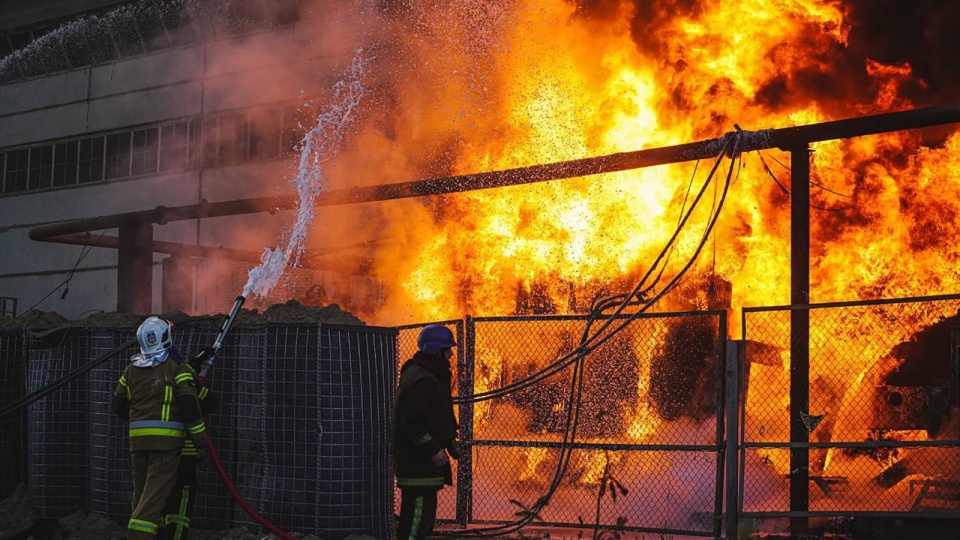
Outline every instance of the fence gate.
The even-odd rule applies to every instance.
[[[791,343],[792,308],[784,307],[743,309],[745,352],[742,374],[743,402],[739,510],[740,518],[792,518],[791,529],[803,527],[809,517],[926,518],[960,518],[960,433],[957,426],[960,295],[924,298],[812,305],[807,309],[809,334],[807,351]]]
[[[499,398],[459,406],[461,439],[466,448],[458,465],[456,490],[441,491],[437,518],[468,526],[481,526],[511,522],[548,492],[558,472],[565,433],[569,433],[568,410],[579,409],[569,462],[535,525],[551,527],[589,528],[719,537],[723,479],[723,391],[726,320],[724,311],[621,316],[610,326],[623,328],[585,357],[578,401],[573,382],[573,366],[565,367],[549,377]],[[467,318],[463,328],[458,321],[443,322],[458,334],[457,378],[459,395],[478,394],[512,384],[550,365],[577,348],[587,322],[586,316]],[[405,360],[415,351],[419,325],[400,328],[398,360]]]

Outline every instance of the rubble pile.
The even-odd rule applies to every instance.
[[[26,329],[34,333],[45,333],[71,327],[136,328],[148,315],[111,312],[96,312],[77,320],[70,320],[55,312],[47,312],[31,310],[15,318],[9,317],[0,317],[0,331],[12,331]],[[300,304],[297,300],[290,300],[285,303],[268,306],[261,314],[258,310],[240,309],[234,324],[304,323],[306,324],[321,323],[343,325],[366,325],[364,321],[334,304],[320,307]],[[191,316],[181,311],[159,314],[159,316],[178,325],[185,324],[218,326],[227,314]]]

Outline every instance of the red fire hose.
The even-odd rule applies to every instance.
[[[232,497],[242,508],[246,513],[265,528],[283,540],[295,540],[295,538],[274,525],[255,510],[240,494],[230,479],[217,454],[208,428],[206,432],[207,447],[210,458],[223,484]],[[229,315],[225,320],[217,336],[212,352],[205,360],[200,370],[198,378],[202,384],[212,366],[225,338],[245,300],[245,296],[239,295]]]
[[[257,512],[240,494],[230,479],[218,456],[208,429],[206,433],[207,447],[210,459],[217,471],[222,482],[232,497],[243,509],[246,513],[265,528],[283,540],[296,540],[296,539],[273,524]]]

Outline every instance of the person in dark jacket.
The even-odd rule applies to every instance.
[[[191,518],[197,495],[197,466],[202,460],[202,453],[188,437],[184,442],[176,477],[176,482],[168,497],[164,511],[165,524],[160,528],[159,540],[187,540],[191,524]],[[213,353],[209,347],[190,359],[185,368],[193,377],[191,384],[197,388],[197,395],[204,420],[218,409],[219,402],[215,394],[210,391],[208,381],[201,380],[198,374],[204,361]]]
[[[394,460],[398,486],[401,491],[401,505],[397,536],[398,540],[422,540],[432,533],[436,515],[438,491],[445,485],[453,485],[449,458],[458,459],[457,440],[459,426],[453,410],[452,393],[452,377],[450,363],[456,343],[451,330],[439,325],[428,325],[421,330],[418,340],[418,352],[402,366],[394,414],[393,431]]]

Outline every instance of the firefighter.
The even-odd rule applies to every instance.
[[[394,414],[393,446],[397,484],[401,491],[401,505],[397,536],[401,540],[421,540],[432,534],[436,513],[438,491],[446,485],[452,485],[452,473],[448,455],[456,460],[459,456],[457,448],[458,423],[454,413],[451,393],[452,379],[450,363],[456,343],[451,330],[439,325],[428,325],[421,330],[418,339],[418,352],[402,366]]]
[[[191,438],[186,438],[177,471],[176,482],[167,499],[165,510],[165,524],[161,529],[160,538],[164,540],[186,540],[191,524],[190,517],[193,513],[197,488],[197,465],[201,460],[200,453]],[[203,363],[213,352],[208,347],[192,358],[185,366],[193,376],[196,384],[198,398],[204,419],[217,410],[219,403],[217,398],[210,390],[206,381],[200,380],[198,375]]]
[[[131,515],[126,532],[126,539],[155,539],[163,522],[163,510],[165,502],[176,481],[176,474],[185,437],[189,437],[201,455],[206,453],[205,427],[198,402],[195,380],[190,370],[175,359],[176,353],[172,346],[172,324],[152,315],[144,321],[136,331],[141,353],[134,355],[120,378],[114,397],[115,412],[120,418],[129,422],[131,472],[134,486]]]

